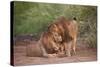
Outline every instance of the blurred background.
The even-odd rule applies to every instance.
[[[90,47],[97,48],[97,6],[88,6],[78,5],[62,4],[57,4],[43,3],[27,2],[21,2],[15,1],[13,6],[14,10],[14,14],[13,15],[14,19],[13,24],[13,35],[15,39],[16,37],[16,39],[20,37],[21,38],[25,37],[25,36],[34,38],[34,39],[38,40],[40,38],[40,34],[47,29],[48,25],[49,25],[55,21],[58,17],[63,16],[69,19],[70,18],[76,17],[78,22],[78,26],[79,30],[78,35],[78,40],[80,40],[86,43]]]

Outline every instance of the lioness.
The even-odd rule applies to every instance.
[[[62,48],[62,50],[65,49],[65,53],[67,56],[71,56],[71,51],[72,49],[75,55],[76,53],[76,43],[78,28],[76,18],[75,18],[72,20],[67,20],[66,18],[62,17],[61,17],[56,20],[58,21],[56,21],[48,27],[49,31],[54,33],[58,33],[62,38],[62,43],[64,48]]]

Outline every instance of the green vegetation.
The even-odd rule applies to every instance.
[[[38,38],[41,33],[42,32],[46,30],[49,24],[50,24],[57,18],[61,16],[65,16],[67,18],[71,18],[76,17],[78,19],[79,31],[79,36],[77,37],[82,38],[89,44],[90,44],[90,47],[96,47],[96,41],[97,37],[96,39],[97,29],[96,31],[97,27],[97,7],[95,6],[90,6],[74,5],[59,4],[55,4],[39,3],[25,2],[21,2],[15,1],[14,4],[14,15],[13,13],[14,17],[14,36],[19,35],[28,34],[32,34]]]

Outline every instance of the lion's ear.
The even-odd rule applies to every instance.
[[[78,19],[76,17],[72,17],[74,18],[72,19],[76,21]]]
[[[48,27],[48,29],[51,29],[52,27],[55,28],[57,27],[56,24],[50,24]]]
[[[48,26],[48,30],[51,28],[52,24],[49,24]]]
[[[56,24],[54,24],[52,25],[56,28],[57,27]]]

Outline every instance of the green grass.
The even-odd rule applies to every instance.
[[[85,41],[87,41],[88,44],[89,42],[90,46],[92,42],[93,45],[96,45],[96,29],[97,25],[96,27],[97,18],[96,20],[97,16],[97,7],[95,6],[87,6],[75,5],[55,4],[40,3],[26,2],[21,2],[15,1],[14,4],[14,23],[13,21],[14,25],[13,23],[14,27],[14,36],[19,35],[28,34],[32,34],[36,36],[37,37],[39,37],[41,33],[47,29],[48,25],[49,25],[57,18],[61,16],[63,16],[67,18],[73,18],[74,16],[78,19],[79,23],[78,21],[79,27],[79,36],[77,37],[82,37],[86,36],[86,39],[89,39]],[[83,21],[81,24],[80,21]]]

